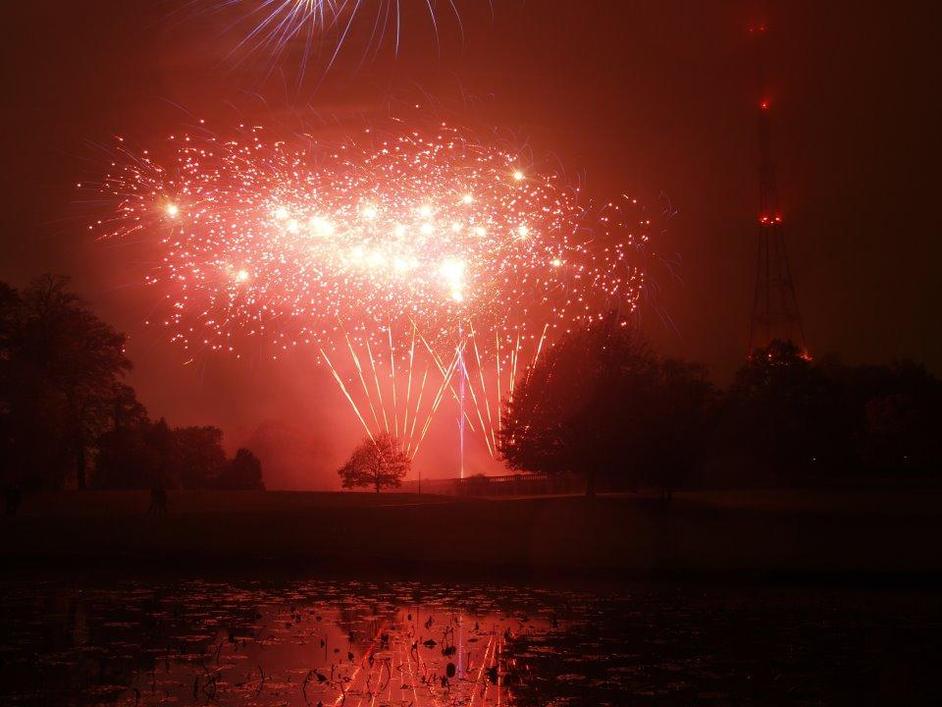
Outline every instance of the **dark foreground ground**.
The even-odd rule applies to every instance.
[[[527,574],[694,573],[942,575],[942,493],[938,490],[868,490],[848,491],[683,493],[666,505],[653,498],[618,496],[475,500],[401,494],[264,492],[171,492],[166,515],[149,514],[147,492],[85,492],[26,497],[18,516],[0,518],[0,558],[45,564],[49,560],[101,565],[128,564],[250,567],[261,561],[300,562],[307,568],[373,568],[383,571],[441,571]]]
[[[395,494],[238,493],[171,493],[167,515],[148,515],[149,494],[96,492],[27,497],[19,516],[0,519],[0,705],[156,705],[167,704],[471,706],[770,704],[940,704],[942,693],[937,667],[942,654],[941,495],[935,491],[870,491],[686,493],[666,506],[651,498],[624,496],[475,500]]]

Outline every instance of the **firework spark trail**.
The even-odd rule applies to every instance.
[[[362,656],[357,666],[348,681],[349,687],[338,695],[334,703],[335,707],[339,707],[345,703],[348,690],[355,685],[357,677],[361,671],[364,664],[368,663],[372,666],[376,661],[370,662],[370,658],[375,652],[377,648],[377,640],[381,633],[385,629],[386,623],[384,620],[380,625],[366,650]]]
[[[386,410],[383,400],[383,397],[379,377],[377,370],[375,358],[372,352],[370,341],[366,340],[366,346],[369,360],[371,365],[379,406],[382,412],[384,430],[389,434],[390,430]]]
[[[446,371],[442,385],[439,387],[428,415],[425,421],[413,453],[413,459],[419,447],[424,440],[428,432],[429,427],[441,401],[447,385],[462,359],[463,351],[463,344],[461,344],[457,350],[454,358]]]
[[[415,681],[416,680],[414,672],[412,668],[411,651],[405,650],[404,644],[400,643],[400,653],[405,655],[405,659],[407,663],[409,671],[409,683],[412,689],[413,695],[413,704],[417,707],[421,707]]]
[[[518,327],[516,334],[516,342],[511,354],[511,371],[509,387],[509,395],[511,400],[512,400],[515,388],[516,375],[517,371],[517,362],[519,357],[520,345],[520,332]]]
[[[491,650],[494,645],[496,638],[495,632],[492,632],[482,658],[480,666],[471,691],[469,707],[473,707],[477,693],[479,684],[483,687],[482,703],[486,705],[486,682],[482,685],[481,680],[483,676],[485,667],[486,667]]]
[[[411,342],[409,352],[409,357],[408,372],[406,390],[406,397],[404,407],[403,433],[405,434],[409,428],[408,424],[409,418],[414,362],[416,331],[414,322]]]
[[[427,367],[424,372],[417,400],[415,413],[413,416],[413,420],[408,439],[409,439],[407,450],[408,452],[411,447],[412,441],[415,437],[415,430],[419,412],[426,384],[429,369]]]
[[[418,451],[419,446],[424,439],[424,434],[431,422],[440,402],[446,387],[450,385],[450,380],[455,370],[450,368],[441,372],[443,380],[436,392],[433,396],[431,405],[423,419],[423,424],[419,427],[420,435],[417,439],[414,431],[415,423],[419,418],[419,410],[421,403],[421,395],[424,390],[425,381],[423,377],[423,388],[420,392],[420,398],[417,405],[416,415],[413,421],[413,429],[410,433],[410,437],[409,441],[413,448],[413,457]],[[426,377],[428,372],[426,368]]]
[[[392,327],[387,327],[389,346],[390,373],[392,389],[392,403],[393,407],[395,436],[400,437],[399,424],[399,411],[397,399],[397,388],[395,362],[395,351],[392,338]]]
[[[426,368],[419,385],[414,410],[411,406],[412,377],[414,365],[414,339],[410,344],[410,356],[404,359],[409,365],[409,394],[406,400],[396,398],[397,384],[394,371],[387,375],[381,371],[380,363],[385,354],[374,351],[369,341],[365,342],[366,355],[369,362],[372,384],[367,383],[360,357],[347,334],[345,334],[346,345],[355,369],[355,377],[359,382],[375,424],[374,436],[386,431],[391,432],[402,440],[404,448],[417,450],[420,441],[415,438],[416,426],[421,432],[429,423],[434,410],[426,410],[426,416],[421,415],[424,392],[427,384],[429,368]],[[442,378],[439,388],[443,397],[447,390],[453,390],[453,372],[440,363],[440,358],[435,365]],[[341,391],[355,409],[359,412],[360,406],[346,385],[341,385]],[[339,384],[343,382],[339,372],[329,358],[324,359]],[[480,419],[480,408],[472,390],[472,398]],[[441,404],[436,391],[433,404],[435,410]],[[387,427],[390,419],[397,420],[391,430]],[[385,393],[383,380],[388,381],[390,387]],[[391,371],[395,364],[395,356],[390,357]],[[411,428],[406,424],[411,413],[412,419]],[[481,429],[487,428],[481,417]],[[393,400],[391,408],[385,402]],[[422,338],[416,331],[415,338]]]
[[[549,323],[545,323],[543,328],[532,363],[528,367],[528,371],[532,371],[538,362],[546,337]]]
[[[472,331],[479,381],[471,386],[481,431],[494,452],[505,399],[513,399],[525,333],[535,320],[546,322],[536,347],[535,363],[555,333],[597,319],[613,309],[630,315],[636,306],[644,277],[635,254],[645,246],[650,220],[632,216],[635,202],[626,198],[597,211],[580,202],[578,189],[568,187],[557,172],[545,172],[498,139],[481,140],[471,131],[417,117],[380,124],[342,139],[276,138],[254,125],[224,140],[202,127],[190,134],[172,135],[160,149],[136,152],[120,141],[105,179],[88,186],[109,198],[113,209],[89,227],[102,238],[151,235],[163,254],[145,282],[158,288],[167,303],[163,324],[191,358],[196,351],[240,353],[250,341],[265,341],[273,357],[309,344],[327,352],[345,343],[375,424],[402,436],[413,427],[422,434],[427,427],[418,406],[410,424],[413,368],[421,362],[414,343],[417,338],[442,377],[445,393],[458,397],[443,359],[465,345],[458,333],[465,326]],[[384,394],[376,355],[380,346],[389,346],[389,396]],[[405,403],[399,391],[399,374],[407,375]],[[346,383],[341,390],[362,418]],[[474,433],[473,412],[464,411],[464,419]],[[368,385],[363,365],[369,365],[373,383]],[[369,364],[356,352],[363,346]]]
[[[426,339],[422,336],[422,341],[440,373],[444,378],[446,374],[445,367],[440,358],[437,352],[434,351]],[[451,393],[455,402],[459,403],[459,394],[454,388],[453,384],[449,381],[448,389]],[[470,430],[473,432],[475,431],[472,419],[466,410],[464,416]]]
[[[409,356],[405,359],[408,369],[407,395],[404,400],[397,397],[399,384],[395,376],[395,351],[391,349],[390,362],[391,376],[380,375],[380,369],[376,366],[372,381],[372,385],[368,384],[364,375],[361,359],[348,334],[343,336],[355,371],[354,378],[359,381],[360,387],[376,426],[374,431],[377,435],[386,429],[376,410],[378,405],[381,412],[385,409],[381,401],[374,404],[374,399],[393,397],[392,409],[386,416],[386,420],[391,416],[395,419],[393,433],[401,439],[404,447],[411,448],[414,444],[414,434],[421,410],[422,396],[427,383],[428,373],[427,367],[418,387],[412,383],[415,357],[414,353],[415,342],[414,338],[409,344]],[[380,361],[380,354],[372,352],[372,346],[366,346],[366,356],[373,356],[372,361]],[[387,395],[382,394],[383,381],[388,378],[391,393]],[[414,409],[412,405],[413,391],[417,387],[418,396]],[[346,397],[355,398],[345,385],[342,389]],[[410,431],[409,420],[412,416],[412,425]],[[443,377],[446,373],[444,367],[441,371]],[[372,363],[369,369],[374,372]],[[353,400],[356,407],[361,407]]]
[[[465,372],[468,388],[478,417],[483,438],[488,452],[492,457],[495,456],[495,449],[491,444],[491,440],[494,436],[490,434],[490,413],[486,387],[483,382],[483,370],[474,332],[472,328],[470,337],[474,348],[478,374],[480,378],[482,387],[480,397],[486,410],[486,414],[488,419],[486,424],[475,390],[473,378],[467,376],[467,370],[465,367]]]
[[[497,655],[497,664],[498,668],[497,677],[497,707],[501,707],[502,693],[502,684],[503,676],[500,668],[501,664],[504,641],[503,635],[499,639]]]
[[[495,671],[499,671],[499,662],[498,653],[502,639],[495,626],[495,642],[491,654],[488,669],[494,669]],[[486,705],[487,703],[487,696],[492,684],[489,680],[485,680],[483,686],[482,703]],[[499,686],[495,689],[499,692]],[[498,705],[500,698],[498,693],[498,695]]]
[[[501,366],[500,343],[500,333],[495,330],[495,352],[496,374],[496,384],[497,410],[498,432],[500,432],[502,424],[503,410],[501,382]]]
[[[341,378],[325,353],[321,348],[321,354],[331,371],[336,381],[340,387],[343,393],[352,406],[357,417],[364,427],[370,439],[374,439],[369,427],[359,410],[359,409],[348,391]]]
[[[493,446],[489,443],[487,445],[492,456],[495,456],[497,445],[492,418],[489,399],[484,378],[484,373],[476,335],[473,324],[470,327],[474,350],[477,364],[482,396],[487,415],[488,428],[490,432],[490,436]],[[483,430],[484,424],[482,419],[481,424]],[[485,440],[487,443],[487,436],[485,433]],[[474,396],[472,386],[472,398]]]
[[[299,82],[303,79],[307,65],[314,57],[319,44],[327,47],[324,65],[327,70],[334,64],[350,36],[368,26],[369,33],[364,42],[363,59],[378,52],[385,45],[391,23],[395,29],[393,45],[395,54],[399,53],[402,30],[401,0],[282,0],[191,0],[190,6],[198,11],[222,12],[233,17],[232,28],[241,33],[232,54],[258,55],[267,54],[266,64],[271,69],[295,45],[300,45]],[[439,17],[433,0],[420,3],[425,6],[437,44],[439,35]],[[455,18],[459,34],[464,35],[462,19],[454,0],[448,0],[448,5]]]
[[[367,399],[375,424],[379,429],[379,420],[367,385],[362,370],[360,360],[354,349],[349,337],[345,332],[344,336],[347,344],[365,395]]]
[[[476,396],[473,383],[468,377],[464,362],[462,362],[462,368],[463,374],[467,383],[467,389],[470,393],[481,427],[480,429],[484,432],[483,437],[489,454],[494,457],[494,451],[491,446],[489,437],[481,411],[481,407]]]

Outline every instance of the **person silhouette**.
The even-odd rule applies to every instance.
[[[165,515],[167,512],[167,493],[162,483],[158,482],[152,486],[150,494],[150,505],[148,510],[148,514],[153,515]]]
[[[5,515],[12,516],[16,514],[22,501],[22,490],[15,484],[9,484],[4,489]]]

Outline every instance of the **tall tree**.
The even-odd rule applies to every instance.
[[[527,372],[502,417],[501,453],[511,468],[549,473],[572,472],[585,476],[587,495],[594,495],[599,477],[608,477],[620,486],[635,487],[643,483],[655,485],[666,491],[672,490],[699,452],[699,431],[712,390],[699,368],[677,362],[660,360],[651,352],[634,327],[622,326],[614,315],[567,335]]]
[[[411,466],[411,458],[402,448],[398,439],[386,432],[374,438],[365,440],[356,448],[347,462],[337,471],[341,479],[343,488],[350,488],[372,486],[378,494],[382,488],[399,487]]]
[[[12,462],[33,481],[58,487],[72,471],[79,489],[86,487],[89,452],[95,440],[109,426],[112,416],[115,386],[132,365],[124,353],[125,337],[92,313],[67,286],[67,278],[47,275],[36,280],[16,297],[6,290],[0,297],[4,302],[2,341],[4,404],[13,423],[7,433]]]

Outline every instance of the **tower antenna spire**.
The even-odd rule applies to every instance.
[[[759,91],[757,101],[759,208],[757,216],[757,258],[755,286],[749,334],[749,355],[775,340],[790,341],[806,353],[806,344],[786,247],[783,218],[779,202],[771,139],[773,100],[766,82],[765,61],[767,27],[764,22],[750,28],[756,51],[756,63]]]

